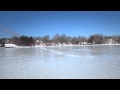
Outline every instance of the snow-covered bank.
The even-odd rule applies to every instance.
[[[120,44],[97,44],[100,45],[120,45]]]
[[[68,45],[58,46],[60,45],[52,46],[18,46],[14,44],[5,44],[5,48],[30,48],[43,47],[65,47],[78,46],[98,46],[107,45],[105,46],[109,45],[107,46],[114,45],[120,45],[120,44],[99,44],[87,45]]]
[[[47,47],[45,46],[31,46],[34,47]]]
[[[5,44],[5,48],[17,48],[18,46],[14,44]]]
[[[14,44],[5,44],[5,48],[29,48],[34,46],[18,46]]]
[[[60,45],[52,46],[32,46],[35,47],[63,47],[76,46],[94,46],[107,45],[120,45],[120,44],[94,44],[92,45],[68,45],[58,46]]]

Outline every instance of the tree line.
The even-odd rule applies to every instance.
[[[56,44],[61,43],[61,44],[65,43],[66,44],[79,44],[79,42],[85,42],[92,43],[94,42],[96,44],[104,44],[106,40],[106,37],[112,37],[112,39],[117,40],[118,43],[120,43],[120,35],[108,36],[104,36],[101,34],[95,34],[88,36],[90,37],[80,36],[82,35],[71,37],[72,36],[68,36],[64,34],[60,35],[61,34],[55,34],[50,40],[50,36],[48,35],[41,37],[42,36],[35,37],[29,36],[31,37],[25,36],[24,35],[17,37],[19,36],[15,36],[10,38],[0,38],[0,44],[4,45],[5,43],[15,43],[13,44],[24,46],[22,45],[27,46],[31,45],[30,44],[34,45],[36,40],[40,40],[44,43],[56,42],[54,43]],[[10,40],[7,42],[6,41],[6,40]]]

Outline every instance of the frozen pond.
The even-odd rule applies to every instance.
[[[17,48],[6,48],[0,47],[0,79],[46,79],[120,79],[120,45],[91,45],[89,46],[64,46],[58,47],[60,46],[54,47],[35,47]]]

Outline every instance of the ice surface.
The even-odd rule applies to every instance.
[[[120,79],[120,45],[93,45],[89,46],[85,45],[86,46],[73,46],[53,47],[32,47],[12,48],[6,48],[0,47],[0,76],[1,80],[3,78],[13,79],[16,78],[20,79],[29,78],[56,79],[85,79],[83,78],[92,79],[112,79],[110,78],[116,79],[114,78]]]

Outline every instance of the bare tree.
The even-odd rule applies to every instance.
[[[71,43],[72,37],[68,36],[66,36],[66,38],[67,42],[65,43],[70,44]]]
[[[62,34],[60,40],[60,42],[61,44],[66,43],[67,39],[66,41],[66,35],[64,34]]]
[[[86,42],[87,40],[87,38],[82,36],[81,37],[81,42]]]
[[[77,38],[77,41],[81,42],[81,37],[80,34]]]
[[[48,35],[44,36],[43,37],[43,41],[44,43],[48,43],[50,39],[50,36]]]
[[[93,43],[94,40],[95,44],[101,44],[105,42],[105,39],[102,34],[94,34],[89,37],[89,42],[92,43]]]
[[[55,35],[54,35],[52,39],[56,44],[60,43],[60,36],[61,35],[57,34]]]
[[[19,37],[17,36],[15,36],[11,38],[11,42],[17,45],[20,45],[21,41]]]
[[[77,37],[74,36],[72,39],[72,44],[75,44],[76,40],[77,42]]]

